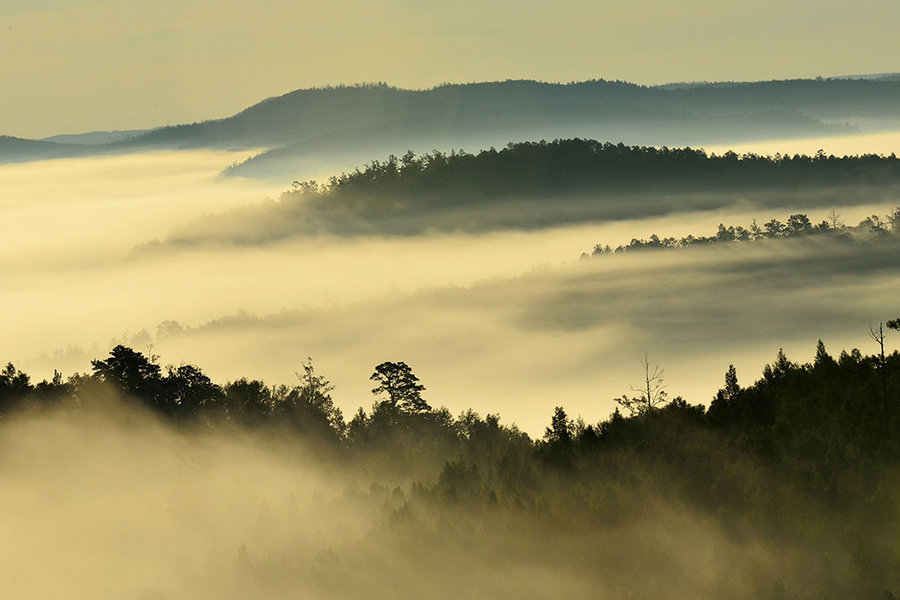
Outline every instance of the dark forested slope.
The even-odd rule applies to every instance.
[[[316,449],[321,465],[365,479],[366,492],[352,486],[353,497],[383,505],[382,516],[358,533],[360,542],[327,547],[320,561],[293,559],[289,548],[256,558],[255,571],[267,587],[301,585],[312,577],[331,597],[389,597],[389,592],[438,597],[478,596],[491,584],[491,597],[542,597],[523,589],[509,569],[527,568],[566,588],[568,597],[595,597],[599,588],[625,598],[891,598],[900,585],[898,460],[900,449],[900,353],[864,356],[856,349],[833,358],[819,342],[813,363],[794,364],[781,351],[756,382],[744,388],[732,367],[708,409],[680,398],[669,399],[648,383],[648,392],[616,399],[622,409],[596,424],[570,418],[563,408],[566,398],[548,398],[548,407],[557,404],[543,437],[534,441],[513,426],[501,425],[498,415],[481,416],[470,410],[456,417],[424,401],[425,388],[405,362],[384,362],[373,371],[375,402],[371,410],[360,409],[348,422],[333,404],[330,383],[305,362],[297,386],[273,386],[245,378],[218,386],[193,365],[164,368],[140,353],[119,345],[105,359],[94,360],[91,373],[34,384],[10,364],[0,374],[0,430],[29,415],[121,412],[102,396],[123,397],[184,431],[245,428],[266,432],[270,445],[292,438]],[[890,344],[890,330],[877,329],[876,341]],[[360,566],[381,565],[367,577],[358,576]],[[123,425],[133,430],[141,425],[139,412]],[[461,582],[455,569],[463,569],[472,576]]]
[[[298,90],[265,100],[227,118],[164,127],[115,141],[82,147],[81,153],[128,152],[149,148],[270,148],[270,152],[229,171],[233,175],[255,176],[290,173],[299,159],[331,152],[345,154],[401,151],[412,147],[424,152],[436,147],[503,145],[512,140],[581,136],[601,137],[633,144],[695,145],[755,139],[814,136],[853,131],[843,125],[861,118],[891,122],[900,118],[900,82],[888,80],[827,79],[650,87],[615,81],[598,80],[566,84],[518,81],[442,85],[428,90],[405,90],[381,84]],[[44,146],[40,152],[20,153],[18,160],[54,156],[53,146]],[[7,152],[0,155],[6,161],[12,154]]]
[[[57,158],[66,158],[92,152],[90,147],[83,145],[58,143],[51,141],[40,141],[0,135],[0,162],[21,162]]]
[[[410,153],[367,164],[364,168],[332,177],[326,184],[299,182],[277,202],[209,219],[169,238],[171,242],[225,241],[244,243],[259,243],[313,233],[410,235],[430,231],[484,231],[513,228],[532,229],[595,221],[612,220],[726,207],[740,201],[770,208],[872,203],[895,192],[900,181],[900,161],[894,156],[765,156],[729,153],[719,156],[690,148],[641,147],[577,139],[510,144],[501,150],[491,149],[475,154],[434,152],[420,156]]]

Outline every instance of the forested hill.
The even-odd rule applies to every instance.
[[[267,148],[271,150],[228,172],[233,175],[257,176],[289,173],[301,159],[333,152],[356,158],[378,152],[400,152],[411,147],[423,152],[437,147],[483,148],[516,140],[579,136],[600,137],[635,144],[674,145],[736,142],[744,140],[820,136],[856,130],[843,124],[861,119],[896,122],[900,117],[900,80],[829,79],[707,84],[648,87],[620,81],[597,80],[565,84],[521,81],[448,84],[425,90],[407,90],[380,84],[303,89],[268,99],[229,117],[194,123],[167,126],[106,143],[84,145],[80,153],[136,152],[146,148]],[[62,150],[49,142],[40,150],[49,157]],[[16,160],[16,154],[0,150],[0,160]],[[20,161],[42,156],[33,152],[17,156]]]
[[[729,152],[720,155],[708,154],[703,149],[635,146],[578,138],[551,141],[512,143],[500,150],[490,149],[472,155],[462,151],[448,154],[437,151],[420,156],[408,153],[401,158],[392,155],[385,161],[372,161],[362,169],[332,177],[321,191],[325,194],[430,198],[451,196],[461,203],[474,196],[523,195],[546,196],[585,191],[596,192],[660,188],[670,190],[790,188],[820,185],[900,183],[900,160],[894,155],[833,156],[824,154],[767,156]]]
[[[217,240],[244,243],[258,243],[313,233],[359,234],[364,233],[406,235],[432,231],[482,231],[513,228],[528,229],[719,208],[750,198],[764,208],[841,205],[878,202],[880,195],[894,194],[900,183],[900,158],[873,155],[841,157],[823,155],[807,156],[711,155],[699,149],[631,146],[578,139],[508,144],[507,148],[486,150],[477,154],[432,152],[424,155],[407,154],[370,162],[363,168],[331,177],[327,183],[298,182],[276,202],[199,222],[169,238],[169,242],[186,243]]]
[[[163,129],[141,137],[139,143],[156,143],[168,140],[242,143],[266,145],[317,139],[342,133],[353,134],[391,129],[396,133],[423,131],[432,126],[437,132],[450,127],[498,127],[508,125],[524,126],[530,120],[575,124],[618,120],[663,122],[667,120],[693,122],[692,116],[716,117],[755,114],[769,115],[756,124],[781,122],[786,136],[802,129],[815,130],[815,122],[796,118],[801,114],[814,119],[849,119],[857,117],[900,118],[900,81],[802,80],[691,86],[674,89],[644,86],[620,81],[595,80],[568,84],[559,84],[530,81],[513,81],[442,85],[428,90],[406,90],[382,84],[315,89],[303,89],[265,100],[227,119]]]
[[[195,139],[238,141],[251,134],[258,145],[276,146],[231,170],[227,174],[253,177],[284,174],[305,157],[332,151],[364,153],[455,146],[483,148],[515,140],[583,136],[620,140],[630,144],[674,145],[724,143],[745,140],[831,135],[856,130],[842,124],[863,117],[888,120],[900,118],[900,83],[891,81],[807,80],[684,86],[675,88],[641,86],[625,82],[598,80],[566,84],[514,81],[443,85],[430,90],[416,91],[380,86],[298,91],[265,101],[224,121],[163,130],[146,137],[140,143]]]
[[[743,387],[732,367],[708,408],[663,394],[649,371],[647,393],[615,400],[621,408],[606,418],[573,419],[565,412],[566,397],[548,398],[549,425],[537,441],[492,415],[484,417],[471,410],[456,416],[426,404],[426,388],[403,361],[382,363],[372,372],[376,401],[371,410],[360,409],[347,421],[331,399],[332,386],[306,361],[294,386],[272,386],[246,377],[220,386],[192,365],[163,368],[153,359],[122,345],[92,363],[92,373],[37,383],[11,365],[0,371],[0,433],[21,420],[59,417],[90,426],[98,414],[118,418],[129,435],[157,418],[189,434],[221,430],[231,437],[243,428],[263,433],[269,444],[316,450],[317,462],[333,473],[364,473],[365,498],[383,504],[387,522],[365,522],[366,532],[384,531],[385,544],[357,543],[329,548],[327,562],[277,553],[257,559],[259,577],[287,571],[322,581],[340,597],[369,597],[374,580],[385,598],[402,589],[412,597],[434,596],[418,580],[474,598],[483,590],[444,566],[451,555],[462,568],[502,567],[511,561],[586,584],[566,597],[594,598],[598,589],[619,589],[623,598],[773,598],[893,600],[900,585],[900,518],[896,475],[900,459],[900,353],[864,356],[856,349],[832,358],[820,341],[812,364],[796,364],[780,352],[755,383]],[[360,566],[384,559],[385,550],[416,565],[414,579],[388,565],[374,579],[355,576]],[[875,329],[876,341],[889,344],[891,331]],[[523,597],[503,588],[491,591],[491,597]],[[121,399],[145,412],[123,412]],[[700,578],[692,570],[697,559],[706,565]],[[648,576],[647,565],[672,577]]]
[[[721,224],[713,235],[697,236],[690,234],[681,238],[669,237],[661,237],[653,233],[649,239],[634,238],[627,244],[620,245],[614,248],[608,245],[596,244],[589,256],[598,256],[648,250],[684,248],[722,243],[747,242],[762,240],[797,238],[820,235],[842,244],[857,242],[874,242],[892,239],[896,241],[900,235],[900,208],[894,208],[892,212],[885,217],[874,215],[867,217],[854,227],[850,227],[844,224],[837,213],[833,211],[830,218],[814,224],[805,213],[797,213],[790,215],[785,223],[774,218],[760,225],[755,221],[747,227]],[[582,259],[589,255],[582,252]]]
[[[90,147],[77,144],[63,144],[50,141],[41,141],[0,135],[0,162],[21,162],[57,158],[66,158],[92,152]]]

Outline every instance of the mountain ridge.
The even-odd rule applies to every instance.
[[[263,100],[227,117],[130,132],[93,132],[45,138],[42,146],[0,148],[0,160],[7,162],[70,155],[135,152],[153,148],[178,149],[208,148],[227,149],[265,148],[275,153],[254,158],[251,165],[229,170],[230,175],[265,176],[269,172],[283,175],[291,164],[325,150],[371,153],[375,149],[427,151],[437,147],[474,146],[478,149],[520,140],[579,136],[619,140],[630,144],[675,145],[733,142],[757,139],[830,135],[854,131],[850,121],[857,119],[900,119],[900,82],[889,77],[872,79],[806,79],[651,86],[602,79],[565,83],[515,80],[444,84],[425,90],[404,89],[383,83],[299,89]]]

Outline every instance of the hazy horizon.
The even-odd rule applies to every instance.
[[[652,84],[686,81],[759,80],[895,72],[900,44],[892,29],[900,17],[900,6],[873,0],[857,1],[850,10],[842,0],[819,1],[813,16],[807,3],[798,0],[737,5],[701,0],[664,5],[644,0],[632,3],[573,1],[563,10],[552,4],[497,2],[487,6],[469,1],[447,5],[392,0],[374,7],[356,0],[300,7],[286,0],[249,0],[160,2],[115,0],[8,0],[0,6],[0,67],[6,89],[16,91],[0,99],[0,134],[34,138],[67,133],[115,129],[138,129],[224,117],[265,98],[300,88],[343,83],[382,81],[407,88],[428,88],[442,83],[514,79],[573,81],[602,78]]]
[[[621,81],[644,86],[695,85],[722,83],[755,83],[773,81],[811,80],[822,76],[818,74],[801,74],[781,77],[765,76],[754,79],[703,79],[644,81],[633,79],[607,77],[602,74],[579,79],[557,80],[526,77],[511,77],[479,80],[449,81],[444,80],[418,85],[404,85],[381,79],[344,81],[321,83],[312,82],[304,86],[283,88],[267,95],[248,95],[242,104],[234,103],[216,113],[200,110],[182,115],[176,112],[165,121],[152,121],[139,116],[136,120],[122,121],[115,119],[86,121],[84,125],[68,125],[55,129],[41,125],[34,129],[17,129],[18,124],[7,130],[0,130],[0,136],[8,136],[25,139],[46,140],[57,137],[75,136],[94,133],[129,132],[147,131],[164,127],[225,119],[259,103],[300,90],[363,86],[381,84],[408,91],[426,91],[450,84],[498,83],[511,80],[534,81],[539,83],[562,84],[596,80]],[[896,75],[895,71],[880,73],[837,73],[824,76],[826,78],[858,78],[863,79],[885,75]],[[895,122],[891,128],[897,128]],[[723,147],[727,144],[717,144]]]

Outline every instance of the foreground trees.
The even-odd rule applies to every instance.
[[[483,560],[507,559],[510,547],[528,565],[554,565],[579,580],[595,577],[591,592],[619,577],[624,597],[743,598],[886,598],[885,590],[900,590],[900,516],[895,473],[900,466],[900,353],[866,356],[855,349],[833,358],[819,341],[812,364],[797,364],[780,351],[758,380],[743,388],[733,366],[727,369],[723,386],[707,409],[678,398],[625,415],[618,412],[595,424],[571,417],[557,405],[542,439],[534,440],[493,414],[482,417],[470,409],[455,418],[445,408],[429,409],[421,396],[424,387],[405,362],[380,363],[372,375],[378,400],[369,411],[360,408],[347,425],[332,398],[332,385],[305,360],[294,386],[272,386],[245,377],[218,387],[195,366],[160,367],[154,358],[121,346],[93,364],[93,374],[34,383],[11,364],[0,371],[0,407],[3,416],[43,410],[52,399],[75,410],[87,410],[87,400],[101,388],[114,388],[180,426],[215,427],[226,421],[225,435],[236,434],[235,425],[273,433],[277,449],[313,448],[316,461],[335,471],[373,479],[347,493],[383,501],[389,535],[437,566],[447,547],[483,553]],[[678,581],[685,576],[683,556],[691,557],[710,544],[723,549],[728,560],[698,588],[673,595],[666,580],[653,583],[645,564],[664,565],[671,555]],[[299,561],[293,556],[277,564],[292,571],[300,563],[333,570],[334,579],[343,581],[361,561]],[[768,569],[757,555],[793,564],[802,556],[803,569]],[[645,365],[642,393],[652,399],[654,370]],[[6,418],[0,427],[16,427],[15,418]]]
[[[870,458],[900,458],[900,391],[900,354],[884,349],[886,337],[882,331],[876,355],[866,356],[856,349],[832,359],[820,340],[813,364],[794,364],[780,350],[772,364],[764,368],[761,379],[746,388],[740,386],[734,366],[728,367],[723,388],[714,396],[708,410],[664,395],[662,371],[642,359],[644,377],[636,396],[614,399],[628,416],[613,414],[608,420],[592,424],[570,419],[562,406],[557,406],[541,446],[566,445],[619,444],[667,414],[691,414],[690,420],[709,430],[721,432],[742,447],[760,455],[779,456],[788,462],[802,455],[817,460],[819,455],[835,462],[862,452]],[[360,408],[348,424],[332,399],[333,385],[315,369],[310,358],[302,363],[295,385],[270,386],[259,380],[244,378],[218,385],[197,366],[187,365],[161,367],[155,358],[121,345],[112,349],[106,358],[92,361],[92,374],[77,374],[64,381],[59,372],[50,380],[32,384],[30,377],[9,363],[0,372],[0,417],[57,404],[81,405],[104,386],[174,421],[198,421],[212,425],[222,420],[250,426],[285,425],[297,431],[327,437],[336,443],[347,444],[397,435],[398,428],[452,438],[479,436],[483,422],[498,428],[496,415],[485,421],[470,411],[456,419],[445,409],[434,410],[422,397],[425,387],[406,362],[384,362],[376,366],[370,378],[376,385],[371,391],[378,399],[370,412]],[[887,321],[888,328],[897,329],[900,318]]]
[[[330,445],[367,452],[390,447],[410,466],[422,461],[438,464],[452,456],[501,458],[503,445],[514,443],[559,465],[594,461],[603,448],[655,448],[654,457],[682,449],[673,431],[697,430],[719,437],[748,456],[762,457],[791,471],[807,470],[805,482],[816,481],[830,490],[837,484],[840,471],[865,465],[900,462],[900,354],[883,351],[864,357],[857,349],[833,359],[819,341],[813,364],[794,364],[781,351],[756,383],[741,388],[733,365],[727,370],[724,386],[712,400],[709,410],[677,398],[671,401],[662,395],[662,373],[643,361],[645,379],[636,398],[615,399],[628,415],[613,413],[609,419],[592,424],[570,418],[561,405],[556,408],[544,438],[536,443],[514,428],[503,428],[497,416],[480,417],[471,410],[455,419],[444,407],[434,411],[422,397],[425,387],[404,361],[377,364],[370,379],[378,384],[371,390],[379,399],[369,412],[360,408],[348,424],[332,398],[333,385],[306,360],[301,366],[296,386],[270,386],[261,381],[243,378],[219,386],[193,365],[160,367],[154,359],[125,346],[115,346],[107,358],[92,361],[92,374],[71,376],[66,382],[57,372],[51,380],[33,384],[28,376],[10,364],[0,371],[0,418],[57,405],[83,406],[103,385],[173,421],[213,426],[224,421],[251,427],[283,426],[300,434],[327,440]]]

